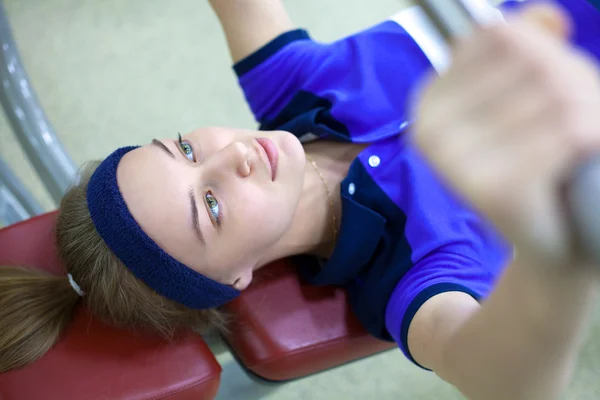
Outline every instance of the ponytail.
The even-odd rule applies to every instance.
[[[72,312],[79,297],[69,283],[67,276],[58,276],[42,271],[13,266],[0,266],[0,373],[22,367],[39,359],[54,345],[71,319]]]

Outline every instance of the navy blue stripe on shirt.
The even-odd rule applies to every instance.
[[[234,65],[233,68],[238,77],[240,77],[262,63],[285,46],[297,40],[309,40],[310,37],[307,31],[302,29],[298,29],[289,31],[280,35],[247,57],[243,59]]]
[[[289,103],[272,119],[261,121],[259,129],[267,131],[274,130],[282,130],[291,132],[300,138],[307,133],[313,133],[324,139],[339,139],[347,142],[350,138],[349,130],[345,124],[335,118],[331,112],[333,105],[330,100],[307,91],[299,90]]]
[[[410,304],[405,314],[402,322],[400,335],[401,343],[404,347],[410,360],[416,365],[423,369],[430,371],[430,370],[422,366],[414,360],[408,345],[408,334],[409,328],[415,315],[424,303],[433,297],[442,293],[451,292],[462,292],[472,296],[475,300],[480,301],[481,296],[465,286],[453,283],[440,283],[428,287],[417,295]]]

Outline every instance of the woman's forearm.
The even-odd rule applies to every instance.
[[[444,364],[452,367],[444,370],[442,377],[455,385],[471,399],[528,399],[553,399],[558,397],[568,382],[598,291],[597,271],[581,268],[574,268],[570,271],[550,272],[541,268],[514,263],[508,269],[487,301],[450,337],[444,356]]]
[[[294,28],[293,24],[280,0],[208,0],[211,5],[221,24],[225,33],[233,62],[238,61],[249,55],[281,33]]]

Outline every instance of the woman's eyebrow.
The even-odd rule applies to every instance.
[[[160,141],[156,139],[152,139],[151,145],[152,144],[156,146],[166,152],[170,157],[175,158],[175,155]]]
[[[196,204],[196,200],[194,194],[193,189],[189,189],[189,197],[191,206],[192,220],[193,224],[193,228],[197,236],[202,244],[205,244],[205,242],[200,228],[199,219],[198,209]]]

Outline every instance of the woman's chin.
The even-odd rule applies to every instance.
[[[291,159],[291,162],[298,165],[299,170],[303,170],[306,161],[305,156],[305,152],[302,144],[296,136],[289,132],[284,131],[280,131],[281,133],[277,139],[277,144],[280,149],[285,155],[287,157]]]

